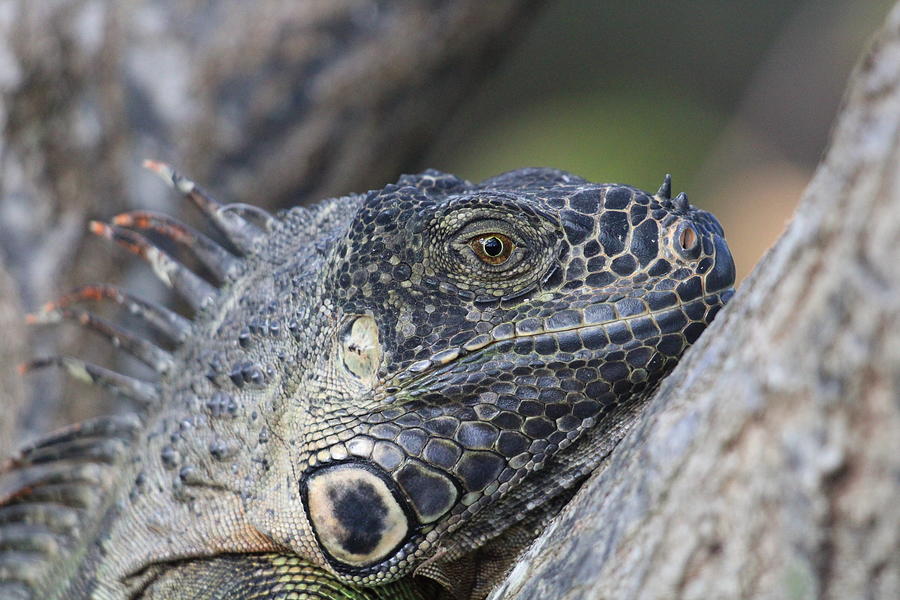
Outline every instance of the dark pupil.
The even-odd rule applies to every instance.
[[[496,257],[500,255],[503,249],[503,242],[496,237],[490,237],[483,241],[483,247],[485,254],[491,257]]]

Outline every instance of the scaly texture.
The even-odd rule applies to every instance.
[[[501,547],[520,548],[608,453],[645,400],[731,296],[735,268],[716,218],[690,206],[684,193],[671,199],[669,177],[654,197],[629,186],[591,183],[556,169],[517,170],[476,184],[436,171],[402,177],[395,185],[273,215],[248,205],[221,205],[164,164],[147,164],[200,208],[227,239],[225,247],[166,217],[141,212],[118,215],[110,224],[92,223],[91,230],[142,257],[197,313],[192,321],[108,286],[87,286],[31,316],[33,323],[75,319],[159,372],[158,381],[140,381],[68,356],[33,361],[25,370],[52,364],[139,402],[145,409],[138,419],[103,419],[65,431],[26,450],[6,467],[0,570],[10,595],[56,598],[170,597],[172,589],[208,588],[233,562],[261,594],[276,594],[286,572],[270,565],[301,557],[300,578],[313,568],[336,585],[369,587],[416,576],[436,581],[458,598],[481,596],[512,555]],[[157,329],[168,342],[153,343],[71,305],[97,299],[114,300]],[[198,275],[153,241],[161,236],[191,251],[205,275]],[[275,558],[225,556],[275,552]],[[231,598],[245,597],[239,581]]]
[[[248,600],[305,599],[316,600],[428,600],[435,596],[423,592],[415,582],[406,581],[369,588],[362,588],[335,580],[329,573],[295,556],[272,554],[256,555],[232,555],[199,561],[193,561],[174,569],[169,569],[144,591],[142,598],[190,598],[194,600],[220,600],[224,598]]]

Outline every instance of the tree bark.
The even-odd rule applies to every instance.
[[[0,0],[0,260],[5,264],[26,307],[32,309],[80,283],[124,280],[146,296],[162,296],[161,287],[140,276],[149,270],[99,242],[85,240],[88,218],[106,218],[130,208],[148,208],[179,216],[183,203],[153,176],[139,169],[144,157],[165,160],[229,201],[249,202],[269,208],[379,187],[403,173],[421,168],[419,158],[450,115],[511,42],[540,0],[440,0],[424,3],[417,0],[221,0],[213,3],[190,0]],[[30,396],[22,424],[26,432],[41,431],[97,413],[122,410],[103,395],[79,388],[77,401],[63,402],[59,377],[41,374]],[[28,345],[36,355],[67,351],[108,365],[119,357],[72,327],[64,327],[64,337],[32,335]]]
[[[0,408],[4,415],[0,420],[0,456],[7,456],[14,450],[19,438],[20,420],[25,401],[25,396],[22,377],[14,368],[25,359],[25,342],[24,325],[22,321],[22,312],[14,282],[0,264],[0,331],[5,336],[0,348]]]
[[[659,599],[691,598],[900,599],[900,133],[900,4],[896,5],[874,46],[856,69],[828,151],[785,234],[660,389],[630,433],[492,595],[493,599]]]

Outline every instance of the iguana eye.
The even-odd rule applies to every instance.
[[[484,262],[491,265],[501,265],[507,261],[515,248],[514,242],[504,235],[499,233],[491,233],[477,236],[470,241],[470,246],[478,258]]]
[[[429,286],[435,284],[447,292],[456,292],[476,302],[487,302],[519,296],[533,289],[537,282],[549,273],[558,254],[557,248],[562,234],[558,223],[547,215],[533,213],[508,196],[483,196],[460,198],[448,208],[435,212],[425,226],[423,284]]]

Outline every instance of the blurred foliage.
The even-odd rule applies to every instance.
[[[504,116],[492,125],[490,136],[477,136],[452,169],[477,180],[509,169],[527,166],[553,166],[565,169],[594,181],[611,181],[627,183],[655,191],[666,172],[677,174],[675,185],[679,190],[698,167],[725,121],[725,113],[702,110],[701,104],[679,96],[667,98],[664,108],[659,106],[659,98],[651,91],[632,88],[599,95],[554,97],[524,108],[513,115]]]
[[[851,67],[891,6],[891,0],[846,1],[842,0],[675,0],[639,3],[623,1],[551,0],[512,57],[448,127],[437,150],[425,162],[474,180],[522,166],[550,166],[565,169],[593,180],[629,183],[654,191],[665,172],[673,173],[676,190],[687,190],[693,203],[714,210],[723,222],[737,258],[739,276],[744,276],[781,231],[823,149]]]

